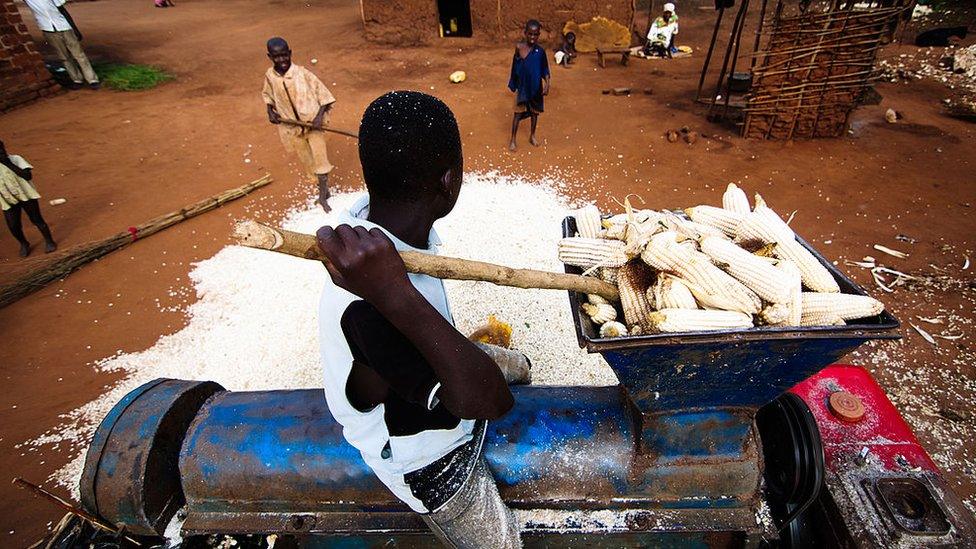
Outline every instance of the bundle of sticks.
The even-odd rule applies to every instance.
[[[245,185],[224,191],[175,211],[167,213],[103,239],[77,245],[62,252],[43,259],[26,272],[10,282],[0,286],[0,309],[41,288],[53,281],[64,277],[80,267],[139,239],[146,237],[185,220],[214,209],[228,202],[244,196],[251,192],[272,182],[271,175],[266,175]]]

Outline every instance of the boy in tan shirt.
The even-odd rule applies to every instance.
[[[283,38],[275,37],[267,42],[268,56],[274,65],[266,72],[262,95],[267,107],[269,122],[279,126],[279,136],[285,148],[296,153],[309,175],[314,175],[318,179],[319,203],[326,212],[332,211],[326,200],[330,197],[328,186],[328,175],[333,167],[328,159],[324,128],[328,122],[328,114],[336,99],[316,75],[304,67],[292,64],[290,47]],[[289,120],[310,123],[311,129],[288,123]]]

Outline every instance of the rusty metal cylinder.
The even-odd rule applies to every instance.
[[[156,379],[139,387],[128,394],[114,406],[97,429],[87,453],[80,486],[82,505],[86,510],[115,524],[124,524],[128,532],[140,535],[161,535],[169,521],[184,502],[178,467],[178,455],[187,429],[205,401],[224,388],[213,382]]]

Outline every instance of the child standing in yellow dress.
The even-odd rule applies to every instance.
[[[29,219],[37,228],[45,240],[45,252],[50,253],[57,249],[48,226],[41,214],[38,200],[40,196],[32,184],[32,167],[23,157],[16,155],[8,155],[4,143],[0,140],[0,207],[3,211],[6,223],[13,236],[20,244],[20,256],[25,257],[30,254],[31,247],[22,230],[21,210],[25,211]]]

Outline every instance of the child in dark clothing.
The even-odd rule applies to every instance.
[[[572,63],[577,54],[575,46],[576,37],[574,32],[569,32],[564,35],[562,43],[554,54],[554,58],[557,64],[566,67]]]
[[[3,212],[8,228],[20,245],[20,257],[26,257],[32,249],[23,231],[21,211],[24,211],[43,237],[45,242],[45,252],[50,253],[58,248],[40,211],[39,200],[40,196],[32,184],[33,177],[32,167],[23,157],[16,155],[8,155],[4,143],[0,140],[0,208]]]
[[[540,145],[535,136],[539,114],[544,110],[544,96],[549,93],[550,83],[550,74],[547,57],[544,50],[538,43],[542,25],[536,20],[529,20],[525,26],[525,40],[517,44],[513,59],[510,80],[508,86],[511,91],[515,92],[515,105],[509,150],[516,151],[516,136],[519,124],[524,118],[531,118],[530,143],[535,146]]]

